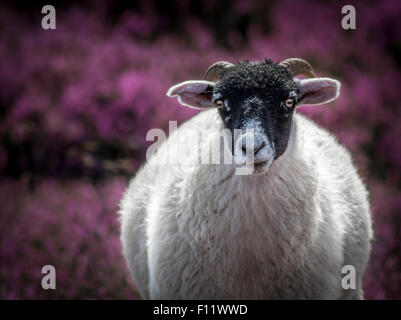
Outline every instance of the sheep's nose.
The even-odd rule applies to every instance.
[[[242,142],[242,150],[245,155],[247,152],[252,153],[255,155],[265,146],[266,146],[266,142],[265,139],[264,139],[259,138],[258,140],[256,136],[253,144],[249,143],[247,145],[245,138]]]
[[[250,161],[256,164],[262,163],[267,161],[271,161],[274,157],[275,152],[272,145],[268,139],[265,134],[258,133],[254,134],[250,133],[246,133],[241,135],[237,141],[235,151],[235,162],[239,165],[243,165],[246,161]]]

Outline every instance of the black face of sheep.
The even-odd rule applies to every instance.
[[[293,79],[297,75],[303,74],[309,77],[315,77],[312,68],[304,59],[292,58],[277,64],[268,59],[262,62],[240,62],[236,65],[226,62],[219,62],[212,65],[206,73],[206,81],[187,81],[170,88],[168,96],[177,96],[181,104],[196,108],[206,108],[217,107],[222,120],[226,128],[230,129],[234,137],[232,141],[232,148],[235,162],[240,165],[244,164],[245,156],[251,154],[256,173],[263,173],[267,171],[273,161],[282,155],[287,147],[291,132],[292,117],[297,104],[319,104],[329,102],[337,97],[340,85],[338,81],[329,78]],[[239,130],[240,134],[236,136],[234,131]],[[248,139],[248,135],[252,135],[252,139]]]
[[[226,126],[234,135],[234,129],[240,129],[244,136],[238,138],[232,150],[236,147],[245,155],[248,147],[254,154],[254,161],[256,166],[262,166],[271,159],[276,159],[285,151],[290,133],[292,117],[297,99],[298,90],[290,72],[285,67],[274,64],[267,60],[261,63],[242,62],[226,70],[222,75],[220,81],[216,83],[212,101],[216,104],[220,104],[219,113]],[[245,135],[247,130],[253,130],[253,144],[246,144]]]

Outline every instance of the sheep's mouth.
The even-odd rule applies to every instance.
[[[254,163],[254,174],[261,174],[265,173],[268,169],[268,164],[267,166],[268,161],[263,161],[265,162]]]
[[[267,163],[268,162],[267,160],[262,162],[256,163],[254,163],[254,168],[258,168],[257,169],[264,167]]]
[[[245,170],[238,174],[245,175],[261,175],[267,172],[275,158],[274,153],[273,151],[273,153],[258,159],[249,158],[245,159],[243,158],[239,158],[240,161],[235,161],[238,169]]]
[[[257,175],[261,175],[266,173],[269,169],[273,161],[273,158],[271,158],[264,161],[256,162],[253,165],[253,173],[251,174]]]

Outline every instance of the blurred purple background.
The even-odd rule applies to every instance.
[[[207,67],[217,60],[237,61],[241,59],[259,60],[267,57],[278,60],[290,57],[303,57],[312,64],[318,75],[336,78],[343,83],[341,97],[330,105],[319,107],[303,107],[298,109],[335,134],[352,153],[359,171],[370,192],[374,220],[375,240],[364,284],[366,299],[401,299],[401,74],[401,1],[337,1],[324,4],[319,1],[277,1],[266,3],[259,1],[136,1],[130,4],[104,0],[75,4],[53,1],[57,11],[57,29],[45,31],[41,27],[41,4],[27,2],[5,2],[0,8],[0,298],[80,298],[129,299],[138,297],[121,255],[117,206],[128,180],[145,159],[146,131],[152,128],[168,129],[168,120],[183,121],[196,113],[164,95],[173,83],[191,79],[201,79]],[[47,264],[55,265],[57,272],[57,290],[41,289],[41,267]],[[357,30],[341,29],[341,7],[346,4],[354,4],[357,16]]]

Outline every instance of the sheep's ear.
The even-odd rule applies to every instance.
[[[167,93],[167,96],[172,97],[177,96],[179,102],[183,105],[193,108],[201,109],[206,108],[211,108],[218,107],[212,101],[213,89],[215,84],[214,82],[199,80],[194,80],[190,81],[186,81],[178,84],[170,88]]]
[[[298,98],[299,100],[298,105],[305,105],[322,104],[327,103],[336,99],[339,95],[341,84],[339,81],[333,79],[327,78],[313,78],[311,79],[295,79],[295,82],[298,88],[299,92]]]

